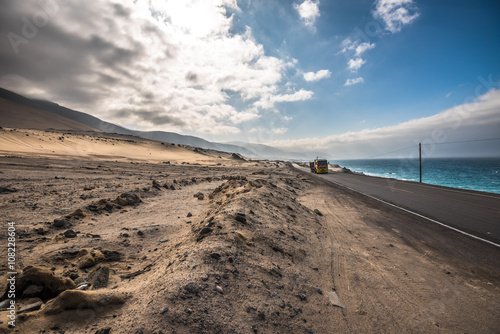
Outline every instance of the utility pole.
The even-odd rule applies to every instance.
[[[421,147],[421,143],[419,143],[419,162],[420,178],[420,183],[422,183],[422,158]]]

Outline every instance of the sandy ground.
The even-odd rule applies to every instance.
[[[104,161],[140,162],[159,163],[182,163],[182,162],[211,164],[221,162],[217,159],[231,156],[227,153],[205,150],[182,145],[157,142],[137,137],[114,134],[109,134],[90,131],[86,132],[52,130],[30,130],[11,128],[1,128],[0,133],[0,156],[30,157],[60,159],[66,161],[79,161],[83,160]]]
[[[91,137],[87,134],[64,134],[45,132],[4,130],[0,137],[0,147],[4,156],[0,158],[0,211],[2,250],[7,248],[7,221],[16,222],[16,268],[22,273],[17,278],[17,308],[41,301],[40,309],[29,312],[18,312],[14,329],[7,328],[7,311],[0,311],[0,331],[23,333],[398,333],[500,333],[500,258],[498,249],[427,223],[343,189],[326,185],[282,162],[240,160],[224,154],[121,137]],[[4,255],[0,273],[7,273],[7,261]],[[88,152],[74,153],[81,144],[88,148]],[[7,288],[4,274],[2,292]]]

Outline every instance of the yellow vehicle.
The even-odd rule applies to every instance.
[[[316,159],[312,162],[310,162],[310,166],[311,172],[319,174],[328,173],[328,161],[325,159]]]

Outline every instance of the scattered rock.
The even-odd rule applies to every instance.
[[[30,312],[35,311],[40,309],[43,304],[42,300],[22,307],[21,307],[18,312],[19,313]]]
[[[152,186],[157,189],[160,190],[161,190],[161,186],[160,183],[155,180],[152,180]]]
[[[221,289],[223,288],[217,285],[215,289],[216,291],[222,294],[224,293],[223,289]]]
[[[197,200],[203,200],[205,196],[204,195],[203,193],[199,192],[197,193],[192,197],[195,197],[199,199]]]
[[[23,292],[22,296],[23,300],[25,298],[30,298],[37,297],[41,294],[43,290],[43,286],[41,285],[29,285]]]
[[[10,301],[12,300],[8,299],[3,300],[5,301],[0,302],[0,310],[2,310],[7,309],[10,305]]]
[[[190,212],[189,211],[186,217],[192,217],[192,213]]]
[[[283,248],[282,248],[278,246],[274,246],[272,247],[273,251],[278,252],[284,254],[284,252]]]
[[[215,252],[215,253],[210,254],[211,257],[217,260],[218,260],[222,257],[221,256],[220,254]]]
[[[89,252],[84,252],[84,255],[79,258],[78,263],[78,268],[83,269],[89,268],[105,260],[105,257],[101,251],[97,250],[93,250]]]
[[[17,192],[17,189],[13,188],[5,187],[0,187],[0,194],[6,193],[10,193]]]
[[[99,266],[93,270],[89,275],[89,280],[91,284],[92,288],[92,290],[96,290],[98,289],[107,287],[109,280],[109,268],[106,266]]]
[[[332,305],[336,306],[337,307],[344,308],[344,307],[340,299],[335,291],[330,291],[326,293]]]
[[[56,218],[55,220],[54,218],[53,226],[56,227],[61,228],[65,226],[66,224],[66,220],[62,218]]]
[[[237,213],[235,217],[235,218],[238,222],[245,223],[247,222],[246,214],[242,213]]]
[[[64,236],[68,238],[73,238],[77,237],[76,231],[75,233],[74,231],[70,229],[71,230],[68,230],[64,232]]]
[[[200,236],[202,236],[212,232],[213,231],[212,228],[208,227],[204,227],[200,232],[200,234],[199,232]]]
[[[109,327],[105,327],[107,328],[102,328],[96,331],[95,334],[110,334],[111,332],[111,328]]]
[[[236,153],[232,153],[230,159],[236,160],[240,160],[245,161],[247,160],[240,155]]]
[[[296,296],[302,301],[307,301],[307,296],[303,293]]]
[[[323,216],[322,212],[320,210],[316,209],[314,209],[314,213],[315,213],[320,216]]]
[[[121,260],[122,255],[120,252],[116,251],[113,251],[103,250],[101,251],[104,256],[104,262],[108,262],[119,261]]]
[[[199,289],[197,285],[194,283],[188,283],[188,284],[184,286],[184,290],[189,293],[193,294],[197,294],[199,293]]]
[[[74,217],[78,217],[82,218],[86,217],[86,214],[80,209],[78,209],[76,210],[70,214],[68,215]]]
[[[44,235],[48,232],[42,227],[38,228],[37,228],[33,231],[36,231],[34,232],[40,235]]]
[[[142,203],[142,200],[135,194],[131,192],[127,192],[122,194],[115,199],[115,203],[116,203],[123,206],[134,205],[141,203]]]

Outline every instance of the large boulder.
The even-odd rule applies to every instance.
[[[68,290],[62,293],[56,298],[49,301],[42,310],[43,313],[48,314],[58,314],[68,310],[75,310],[92,309],[96,312],[102,312],[105,307],[123,304],[126,300],[127,296],[123,293],[113,293],[109,292],[101,293],[94,291]]]
[[[115,203],[116,203],[122,206],[133,205],[135,205],[140,203],[143,201],[137,195],[131,192],[127,192],[122,194],[115,199]]]
[[[50,299],[55,297],[65,290],[77,288],[75,284],[71,279],[57,276],[51,271],[46,269],[35,267],[27,267],[16,279],[16,296],[22,296],[25,290],[33,288],[29,286],[40,286],[39,291],[36,296],[44,300]],[[8,290],[6,290],[2,298],[3,299],[7,298]]]

